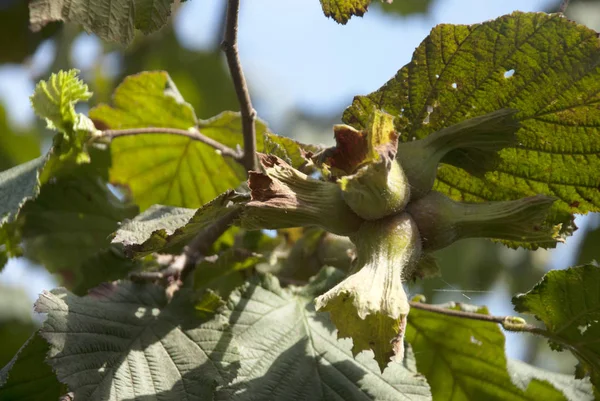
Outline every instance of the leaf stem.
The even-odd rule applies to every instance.
[[[230,72],[240,106],[240,110],[242,117],[242,124],[244,140],[244,151],[242,159],[242,164],[249,170],[257,170],[256,149],[256,135],[255,126],[256,112],[252,105],[249,92],[242,68],[239,56],[237,37],[240,0],[229,0],[227,5],[226,20],[225,28],[221,48],[225,53]]]
[[[202,134],[196,129],[188,130],[173,128],[149,127],[144,128],[123,129],[115,130],[106,130],[101,132],[101,137],[115,138],[117,137],[146,134],[169,134],[185,136],[189,138],[206,144],[212,147],[225,157],[230,157],[239,162],[242,163],[243,154],[239,151],[222,144],[219,142]]]
[[[523,319],[511,316],[496,316],[483,314],[472,312],[451,309],[442,306],[427,304],[420,302],[411,301],[409,303],[412,309],[413,308],[455,317],[463,318],[482,321],[500,324],[505,330],[513,332],[526,332],[547,337],[553,337],[547,331],[533,325],[525,323]]]

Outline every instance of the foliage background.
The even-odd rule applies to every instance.
[[[338,122],[342,111],[356,94],[366,94],[378,88],[409,60],[413,50],[437,23],[476,23],[514,11],[554,11],[559,6],[555,0],[512,0],[483,2],[472,0],[397,1],[393,7],[374,5],[365,18],[354,18],[344,27],[323,18],[320,8],[301,0],[262,0],[250,8],[248,1],[243,4],[240,25],[240,51],[258,114],[270,123],[275,132],[309,142],[332,144],[331,125]],[[176,11],[172,23],[159,33],[145,38],[140,35],[128,49],[102,42],[93,35],[82,33],[77,26],[51,26],[38,35],[31,35],[27,29],[26,1],[0,0],[0,30],[21,33],[1,43],[0,68],[0,171],[30,159],[49,148],[51,136],[33,116],[28,98],[36,81],[59,69],[78,68],[95,93],[91,105],[105,101],[124,76],[144,70],[165,69],[169,72],[186,100],[193,104],[200,118],[209,117],[225,109],[236,109],[236,100],[219,47],[225,2],[217,0],[189,0]],[[439,253],[443,276],[422,282],[409,289],[411,293],[424,293],[432,303],[453,301],[484,305],[495,315],[514,314],[510,301],[511,295],[528,290],[551,268],[562,268],[600,258],[600,218],[596,214],[576,220],[580,230],[564,244],[551,251],[514,251],[484,240],[465,240]],[[57,281],[32,261],[14,258],[0,275],[0,367],[7,362],[38,324],[31,312],[31,304],[42,290],[54,288]],[[517,358],[551,370],[571,373],[575,362],[569,353],[550,353],[545,340],[506,332],[508,357]],[[572,0],[567,16],[600,31],[600,5],[592,1]],[[6,333],[8,325],[22,332],[22,341]]]

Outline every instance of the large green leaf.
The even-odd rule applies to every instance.
[[[30,21],[32,29],[36,31],[53,21],[63,21],[81,24],[86,31],[94,33],[104,40],[117,42],[128,45],[134,38],[134,27],[146,33],[150,33],[156,31],[166,23],[171,11],[172,0],[104,0],[91,2],[83,0],[32,0],[30,4]]]
[[[183,136],[155,134],[148,134],[116,138],[111,145],[113,164],[111,171],[111,181],[128,187],[142,211],[155,204],[197,208],[229,189],[237,187],[245,177],[243,169],[233,160],[222,157],[210,146]],[[101,105],[91,110],[90,115],[97,125],[114,129],[152,127],[167,127],[183,129],[199,128],[202,134],[223,143],[231,136],[236,143],[242,143],[240,118],[232,113],[225,113],[207,121],[198,121],[191,106],[184,102],[176,87],[165,72],[147,72],[129,77],[116,89],[113,98],[113,106]],[[264,125],[258,123],[258,132],[261,136],[265,129]]]
[[[67,392],[65,386],[60,384],[50,366],[44,362],[49,349],[48,343],[37,334],[34,334],[23,346],[14,357],[9,364],[0,370],[0,400],[16,400],[39,401],[57,400],[62,395]]]
[[[98,176],[79,174],[61,177],[43,186],[37,198],[27,203],[22,209],[19,219],[19,231],[24,244],[25,256],[40,263],[50,272],[60,274],[63,279],[63,284],[78,294],[85,294],[86,290],[103,282],[121,278],[136,265],[124,257],[119,249],[111,243],[109,235],[117,229],[122,220],[135,216],[137,208],[121,203]]]
[[[237,98],[227,66],[220,49],[202,51],[188,49],[179,42],[175,31],[174,24],[169,24],[161,30],[160,35],[151,35],[134,42],[123,55],[123,69],[119,81],[123,80],[127,76],[143,71],[153,71],[160,70],[167,71],[179,90],[184,99],[191,104],[199,118],[208,118],[226,110],[235,110],[238,106]]]
[[[566,388],[563,381],[555,387],[540,382],[542,376],[530,373],[526,376],[522,373],[515,375],[516,369],[509,372],[504,351],[505,338],[497,324],[449,316],[412,308],[408,318],[408,324],[405,340],[413,346],[417,361],[417,370],[425,375],[430,385],[434,399],[440,399],[452,401],[507,400],[564,400],[565,396],[559,390]],[[573,378],[568,394],[581,394],[581,398],[569,398],[570,401],[581,400],[593,400],[591,386],[583,384]],[[552,375],[547,375],[542,378],[553,384]],[[487,314],[486,308],[481,308],[476,312]]]
[[[550,338],[552,348],[558,350],[569,349],[580,361],[585,371],[590,374],[592,381],[596,387],[600,388],[600,320],[600,300],[598,288],[600,287],[600,267],[593,265],[585,265],[564,270],[550,272],[529,292],[513,298],[516,312],[532,314],[538,319],[544,322]]]
[[[221,315],[213,315],[218,304],[206,302],[203,313],[193,308],[193,298],[188,291],[180,290],[169,303],[164,289],[158,286],[121,283],[101,286],[85,297],[77,297],[62,289],[44,292],[36,303],[36,311],[49,314],[40,334],[50,343],[49,363],[55,371],[59,380],[67,384],[75,399],[100,400],[154,399],[173,399],[200,400],[211,399],[215,388],[232,380],[238,365],[239,355],[232,336],[226,329],[226,319]]]
[[[556,15],[517,12],[491,21],[473,25],[438,25],[416,50],[411,61],[380,89],[370,95],[357,97],[344,114],[344,121],[356,127],[364,127],[374,106],[398,117],[395,123],[403,141],[418,139],[467,119],[504,108],[517,108],[521,128],[517,133],[518,145],[500,151],[501,161],[493,171],[477,178],[459,167],[468,168],[477,152],[453,151],[447,155],[438,171],[435,189],[457,199],[474,202],[516,199],[531,195],[544,194],[556,196],[559,200],[555,203],[551,220],[555,223],[569,223],[572,214],[600,210],[600,108],[600,45],[596,32]]]
[[[431,400],[427,383],[414,369],[414,356],[408,356],[404,364],[392,364],[382,376],[371,355],[362,353],[353,360],[350,340],[337,340],[331,323],[325,314],[316,314],[311,299],[336,283],[344,276],[329,267],[303,291],[295,289],[282,289],[275,277],[267,276],[258,281],[247,284],[232,294],[229,302],[231,327],[237,340],[245,346],[241,350],[241,366],[237,377],[233,383],[225,387],[218,399],[235,400],[264,399],[293,400],[305,399],[314,400]]]
[[[112,242],[124,245],[128,254],[137,257],[143,256],[153,252],[165,252],[176,246],[182,246],[200,232],[207,229],[217,220],[232,217],[238,212],[239,206],[235,201],[242,196],[231,191],[221,195],[198,210],[181,208],[177,208],[155,205],[133,219],[123,224],[115,234]]]

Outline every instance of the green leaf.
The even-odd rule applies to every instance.
[[[333,326],[324,314],[316,314],[311,301],[315,295],[324,291],[341,279],[344,275],[329,267],[305,289],[282,289],[274,277],[268,276],[247,284],[232,294],[229,302],[231,327],[236,339],[245,346],[241,349],[241,366],[235,381],[225,387],[217,399],[230,400],[265,399],[290,400],[306,399],[315,400],[392,400],[431,400],[427,382],[414,370],[414,357],[409,355],[404,364],[393,364],[382,376],[371,355],[361,354],[354,359],[351,352],[351,341],[337,341]]]
[[[14,221],[20,209],[27,200],[35,197],[39,191],[39,172],[46,160],[46,157],[40,157],[23,164],[22,164],[0,173],[0,226],[8,222]]]
[[[13,129],[10,125],[4,107],[0,106],[0,171],[6,170],[19,164],[24,163],[40,156],[40,138],[35,131],[21,131]],[[3,25],[0,22],[0,27]]]
[[[172,0],[121,0],[117,1],[105,0],[91,2],[83,0],[33,0],[30,4],[30,21],[32,29],[36,31],[52,21],[61,21],[81,24],[88,33],[93,32],[103,40],[118,42],[125,45],[129,44],[134,38],[134,27],[147,34],[156,31],[166,23],[171,11]]]
[[[432,133],[470,118],[505,108],[520,110],[516,117],[522,126],[517,133],[518,145],[500,151],[501,160],[496,169],[479,178],[466,172],[481,155],[470,151],[453,151],[448,153],[438,171],[435,189],[456,199],[475,202],[518,199],[532,195],[545,194],[557,197],[550,220],[552,224],[563,223],[563,231],[567,231],[573,214],[600,210],[600,133],[600,112],[597,106],[600,97],[600,44],[594,31],[570,21],[557,14],[515,12],[495,20],[473,25],[438,25],[416,50],[411,61],[380,89],[370,95],[357,97],[344,114],[343,121],[358,128],[364,127],[373,108],[380,108],[396,117],[395,124],[403,142],[423,138]]]
[[[578,251],[577,264],[582,264],[593,263],[594,261],[599,262],[600,260],[600,248],[597,246],[600,242],[600,226],[595,229],[587,231]]]
[[[74,105],[80,101],[86,101],[93,95],[89,91],[87,85],[80,80],[77,76],[79,71],[74,68],[66,72],[62,71],[51,75],[48,81],[43,80],[38,83],[31,98],[31,103],[34,110],[37,115],[45,119],[49,128],[64,132],[72,130],[78,117]]]
[[[137,208],[120,202],[101,179],[92,175],[79,174],[62,177],[43,186],[37,198],[27,203],[22,209],[19,219],[19,231],[24,244],[25,256],[43,265],[49,272],[61,274],[63,280],[63,284],[79,294],[85,294],[87,290],[103,282],[122,278],[127,272],[135,267],[134,263],[125,258],[117,247],[111,244],[109,237],[119,226],[120,221],[135,216]]]
[[[504,351],[505,340],[498,324],[461,318],[412,308],[408,318],[408,325],[405,339],[413,346],[417,362],[417,370],[425,375],[430,385],[434,399],[443,399],[451,401],[470,400],[564,400],[564,396],[546,383],[542,383],[539,379],[546,380],[553,383],[556,378],[550,374],[542,376],[540,372],[525,369],[521,366],[512,366],[509,372]],[[570,385],[566,386],[564,380],[555,386],[561,391],[567,387],[564,394],[582,394],[581,400],[592,400],[590,386],[572,377]],[[480,307],[476,313],[488,314],[486,307]]]
[[[210,289],[214,291],[223,298],[227,298],[233,290],[243,284],[245,278],[244,271],[255,266],[264,259],[261,255],[243,249],[235,248],[231,248],[219,254],[218,257],[205,258],[198,263],[194,271],[194,288],[199,289]]]
[[[600,267],[592,265],[584,265],[563,270],[550,272],[529,292],[513,298],[516,312],[532,314],[544,323],[551,339],[551,347],[556,350],[569,349],[580,361],[586,372],[590,374],[592,381],[596,387],[600,389],[600,344],[597,340],[600,336],[600,299],[598,295],[598,289],[600,285]]]
[[[392,3],[387,1],[383,2],[380,8],[384,11],[389,13],[403,16],[407,16],[415,14],[425,14],[429,12],[431,8],[432,0],[394,0]]]
[[[57,400],[62,395],[67,392],[66,388],[58,382],[54,373],[49,365],[45,363],[46,356],[50,348],[47,342],[37,334],[34,334],[23,346],[14,357],[10,363],[0,370],[0,400],[16,400],[39,401]]]
[[[175,208],[157,205],[152,207],[132,220],[125,222],[114,235],[112,242],[124,245],[128,254],[134,257],[140,257],[155,252],[167,252],[171,248],[184,244],[217,220],[233,217],[240,210],[236,202],[241,195],[231,191],[221,195],[198,210],[179,208]]]
[[[48,81],[41,81],[37,84],[33,94],[30,98],[32,106],[37,115],[45,119],[49,129],[59,131],[54,138],[52,147],[40,178],[41,183],[48,181],[51,177],[63,172],[66,168],[90,162],[90,158],[87,147],[87,143],[96,132],[94,125],[88,117],[75,111],[75,103],[88,100],[92,95],[87,86],[77,76],[79,70],[73,69],[66,72],[62,71],[51,75]]]
[[[589,400],[593,400],[592,389],[589,380],[574,380],[573,375],[556,373],[544,370],[525,363],[521,361],[509,359],[507,362],[508,370],[512,381],[534,399],[540,399],[549,400],[554,399],[561,400],[565,399],[569,401]]]
[[[195,208],[200,207],[226,190],[237,187],[245,177],[243,169],[233,160],[220,157],[211,146],[183,136],[155,134],[148,134],[116,138],[111,145],[113,163],[110,174],[112,183],[126,186],[142,211],[155,204]],[[90,111],[90,117],[100,126],[116,129],[152,127],[166,127],[182,129],[199,128],[202,134],[223,143],[227,144],[229,136],[238,143],[242,143],[240,118],[233,113],[225,113],[207,121],[198,121],[191,106],[184,102],[174,84],[165,72],[147,72],[126,78],[115,91],[113,98],[114,106],[101,105]],[[258,123],[258,131],[261,136],[266,127]]]
[[[372,0],[320,0],[324,14],[328,17],[333,18],[337,23],[346,24],[351,17],[355,15],[358,16],[363,16]]]
[[[8,363],[19,349],[27,340],[36,328],[32,318],[31,307],[31,303],[25,292],[22,288],[8,287],[0,285],[0,344],[3,344],[0,348],[0,367]]]
[[[40,334],[50,343],[49,363],[55,371],[59,380],[67,384],[75,399],[96,400],[117,399],[121,400],[154,397],[158,399],[211,399],[215,388],[233,379],[239,358],[237,347],[226,327],[226,319],[212,310],[207,313],[194,310],[191,294],[185,290],[179,291],[169,303],[163,287],[122,283],[101,286],[85,297],[77,297],[62,289],[44,292],[36,303],[36,311],[49,314]]]
[[[41,32],[32,32],[29,27],[29,13],[28,2],[16,0],[6,0],[2,2],[0,17],[0,47],[2,51],[0,54],[0,63],[24,63],[34,53],[42,41],[51,37],[59,30],[59,23],[48,24]]]

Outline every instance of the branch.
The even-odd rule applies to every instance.
[[[230,72],[237,96],[241,111],[244,142],[244,151],[242,161],[247,170],[257,170],[256,155],[256,133],[255,126],[256,112],[252,105],[246,81],[243,73],[239,56],[237,40],[239,9],[240,0],[228,0],[227,8],[225,29],[222,42],[221,47],[225,54]]]
[[[242,161],[243,156],[240,151],[231,148],[217,141],[202,134],[197,130],[188,130],[172,128],[149,127],[145,128],[139,128],[115,130],[109,130],[101,131],[101,137],[115,138],[118,137],[145,134],[171,134],[185,136],[189,138],[206,144],[212,147],[224,157],[230,157],[243,164]]]
[[[510,316],[494,316],[471,312],[455,310],[440,306],[411,301],[409,305],[413,308],[446,315],[449,316],[464,318],[501,324],[505,330],[515,332],[527,332],[548,337],[552,337],[552,335],[547,331],[533,325],[528,324],[521,318]]]
[[[240,209],[235,209],[229,213],[213,221],[213,223],[205,229],[201,231],[185,246],[183,251],[184,261],[179,280],[184,281],[187,276],[194,270],[199,260],[204,257],[210,252],[210,248],[215,241],[227,230],[240,215]]]
[[[212,245],[232,224],[239,216],[241,210],[237,209],[213,221],[211,225],[200,231],[184,248],[182,253],[178,255],[174,255],[167,265],[169,266],[160,271],[143,272],[132,272],[129,276],[130,279],[136,281],[165,281],[170,284],[167,288],[167,292],[172,294],[179,289],[185,280],[194,270],[201,259],[208,258],[208,254]]]
[[[567,8],[569,4],[569,0],[563,0],[559,8],[559,13],[565,13]]]

